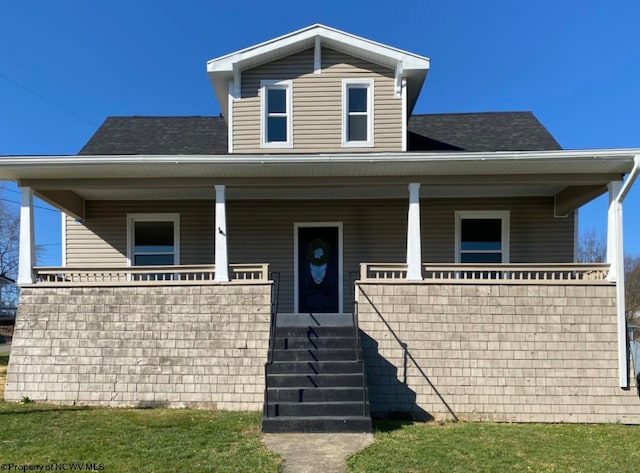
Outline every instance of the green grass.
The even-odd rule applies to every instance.
[[[1,402],[0,407],[0,463],[42,464],[72,462],[105,464],[104,470],[110,472],[138,471],[142,472],[173,471],[203,472],[207,471],[234,472],[277,472],[279,461],[277,456],[268,451],[261,443],[259,429],[260,415],[256,413],[241,413],[180,409],[121,409],[62,407],[43,404],[12,404]]]
[[[0,354],[0,401],[4,399],[4,393],[7,367],[9,359],[9,354]]]
[[[348,472],[412,472],[579,472],[583,473],[620,472],[637,472],[640,467],[640,427],[619,425],[527,424],[451,423],[409,424],[385,422],[376,424],[375,443],[366,449],[352,456],[348,462]]]

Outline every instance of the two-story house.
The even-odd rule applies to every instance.
[[[17,180],[22,190],[20,276],[22,292],[5,394],[6,400],[30,399],[79,404],[200,406],[228,409],[264,409],[264,430],[368,430],[371,414],[405,413],[422,418],[457,418],[504,421],[603,422],[640,423],[640,402],[629,386],[622,264],[622,203],[638,172],[640,150],[563,150],[531,112],[420,115],[412,113],[431,64],[427,58],[318,24],[207,62],[207,70],[222,113],[220,117],[109,117],[76,156],[19,156],[0,158],[0,178]],[[578,207],[607,192],[610,196],[607,263],[587,265],[575,263]],[[34,267],[33,195],[39,196],[63,212],[63,265],[57,268]]]

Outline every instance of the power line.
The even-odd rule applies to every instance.
[[[97,126],[97,124],[91,120],[71,110],[65,106],[58,103],[35,91],[8,77],[0,72],[0,77],[20,88],[24,90],[37,97],[53,106],[58,108],[69,114],[74,116],[94,126]]]
[[[47,208],[42,206],[35,205],[32,207],[54,212],[60,212],[59,210]],[[0,201],[3,201],[19,205],[21,205],[21,203],[19,202],[4,198],[0,197]]]

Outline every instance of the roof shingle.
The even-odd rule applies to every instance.
[[[414,115],[410,118],[408,128],[408,151],[518,151],[551,150],[561,149],[558,143],[531,112],[489,112],[481,113],[436,114]],[[228,154],[227,127],[223,117],[186,116],[182,117],[109,117],[80,151],[80,155],[127,155],[131,154],[164,155],[180,154],[185,155],[217,155]]]

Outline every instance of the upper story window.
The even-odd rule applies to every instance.
[[[509,211],[457,211],[456,216],[456,263],[475,263],[486,264],[509,263]]]
[[[373,133],[374,112],[373,107],[374,87],[374,83],[373,79],[345,79],[343,82],[342,95],[343,93],[342,105],[343,111],[342,144],[345,147],[372,147],[374,144]]]
[[[292,81],[261,81],[261,88],[262,124],[261,129],[262,136],[261,147],[285,148],[289,148],[293,146],[292,131]]]

